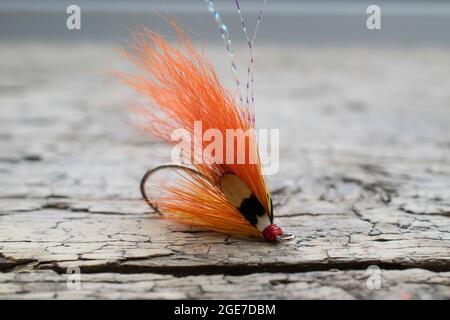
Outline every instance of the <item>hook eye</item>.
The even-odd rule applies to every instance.
[[[277,236],[276,240],[281,242],[285,242],[294,240],[297,237],[293,234],[289,233],[284,233],[281,235]]]

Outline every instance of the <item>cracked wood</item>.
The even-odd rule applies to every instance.
[[[274,201],[276,223],[298,236],[295,242],[278,245],[203,231],[161,220],[140,198],[138,188],[139,179],[145,170],[168,160],[169,149],[141,134],[130,124],[127,106],[138,99],[103,71],[112,67],[123,68],[106,45],[82,45],[71,50],[57,45],[1,45],[2,55],[0,81],[0,262],[0,297],[119,298],[354,298],[448,298],[450,294],[450,130],[448,78],[448,50],[428,49],[301,49],[279,51],[269,47],[259,47],[256,85],[258,126],[280,128],[280,172],[269,179]],[[82,291],[68,291],[65,285],[66,268],[75,264],[81,267],[84,286]],[[376,291],[367,290],[365,268],[375,264],[381,268],[385,286]],[[207,51],[217,62],[221,60],[222,48],[209,47]],[[218,64],[219,74],[226,75],[226,65]]]

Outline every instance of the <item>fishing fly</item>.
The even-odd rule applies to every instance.
[[[135,35],[133,48],[123,54],[141,70],[143,74],[121,74],[122,81],[150,101],[152,108],[137,106],[136,111],[145,124],[145,129],[155,137],[174,146],[174,132],[178,132],[192,142],[180,150],[183,163],[164,164],[147,171],[141,180],[140,189],[143,197],[153,210],[166,218],[189,225],[232,235],[261,237],[270,242],[292,240],[294,235],[284,232],[274,222],[272,199],[264,176],[256,141],[253,81],[253,45],[263,13],[263,8],[259,12],[253,36],[249,36],[239,1],[234,1],[248,47],[249,57],[245,86],[240,82],[233,48],[228,29],[212,0],[205,0],[208,10],[217,24],[230,60],[231,73],[236,85],[236,91],[227,90],[220,82],[213,66],[203,54],[196,50],[186,31],[172,18],[167,19],[176,33],[176,44],[171,44],[156,32],[146,29]],[[228,138],[230,130],[234,132],[245,132],[244,138],[234,134],[224,143],[216,138],[214,150],[205,151],[208,142],[200,139],[212,131]],[[163,171],[171,173],[171,177],[154,178]],[[150,183],[158,196],[149,196]],[[243,151],[243,155],[235,152],[236,148]],[[240,93],[244,87],[245,96]]]

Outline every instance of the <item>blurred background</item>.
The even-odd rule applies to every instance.
[[[427,45],[446,46],[450,45],[450,2],[445,0],[380,0],[374,1],[356,0],[269,0],[267,6],[258,42],[269,41],[275,43],[300,43],[304,45],[336,45],[343,46],[351,44],[368,45]],[[12,1],[0,0],[0,40],[29,40],[76,41],[89,40],[104,41],[109,40],[116,41],[128,38],[130,28],[144,24],[162,32],[167,31],[167,25],[159,18],[155,12],[172,14],[186,26],[196,32],[200,40],[220,41],[212,20],[208,16],[204,0],[132,0],[128,1],[114,0],[19,0]],[[240,29],[239,20],[235,10],[234,1],[216,0],[216,8],[223,13],[224,19],[231,30],[233,40],[238,41],[243,39]],[[79,5],[82,12],[82,29],[77,32],[72,32],[64,28],[66,19],[65,10],[71,4]],[[366,28],[367,7],[373,4],[380,6],[382,13],[382,31],[372,32]],[[242,0],[240,5],[251,23],[261,6],[262,0]]]
[[[280,180],[293,175],[318,177],[343,162],[351,168],[361,162],[379,165],[383,159],[397,157],[400,149],[403,157],[426,157],[440,161],[448,159],[450,140],[450,2],[442,0],[352,1],[268,0],[255,45],[255,85],[257,124],[259,128],[280,128]],[[233,89],[228,58],[217,27],[203,0],[70,0],[0,0],[0,141],[3,158],[9,161],[38,158],[43,169],[26,175],[27,166],[18,171],[30,183],[62,184],[73,189],[75,182],[83,193],[84,182],[111,186],[112,182],[122,187],[114,194],[119,197],[131,192],[138,196],[135,186],[143,170],[167,160],[168,153],[150,137],[138,134],[130,123],[128,105],[142,102],[137,95],[110,75],[111,70],[127,71],[132,66],[117,55],[117,50],[130,44],[132,31],[144,25],[172,38],[174,34],[160,15],[171,14],[190,31],[199,48],[204,48],[206,57],[212,61],[220,78],[228,88]],[[235,46],[241,81],[246,81],[247,49],[233,0],[215,0],[216,7],[222,14]],[[240,0],[251,34],[263,0]],[[81,30],[69,30],[66,26],[66,8],[74,3],[81,8]],[[374,4],[381,8],[381,30],[369,30],[366,25],[368,6]],[[64,181],[67,172],[78,172]],[[11,183],[16,183],[18,177],[10,176]]]

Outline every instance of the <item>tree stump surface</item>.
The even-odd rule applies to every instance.
[[[171,150],[138,131],[131,123],[128,105],[143,101],[108,74],[110,70],[127,68],[114,53],[115,45],[88,44],[76,45],[1,43],[0,78],[0,299],[23,298],[134,298],[337,299],[385,299],[450,299],[450,90],[448,49],[358,48],[289,48],[258,47],[255,74],[257,121],[258,128],[280,128],[280,171],[268,179],[274,202],[276,223],[297,236],[294,242],[271,244],[255,239],[243,239],[189,227],[161,219],[141,199],[138,187],[141,176],[147,169],[167,161]],[[205,49],[226,84],[230,85],[227,58],[222,46]],[[73,268],[80,268],[81,289],[70,287]],[[379,286],[372,287],[370,280],[379,275]]]

